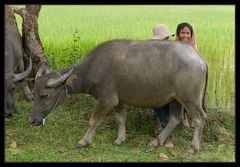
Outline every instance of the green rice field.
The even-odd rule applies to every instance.
[[[216,5],[200,5],[202,6],[184,5],[177,6],[171,5],[167,6],[163,5],[122,5],[124,6],[116,5],[73,5],[43,5],[40,13],[39,22],[39,29],[40,37],[44,46],[50,64],[56,69],[61,69],[79,62],[88,52],[102,42],[112,39],[123,39],[144,40],[152,37],[152,28],[155,24],[164,23],[168,25],[171,32],[175,32],[177,24],[184,22],[188,22],[193,26],[197,43],[197,48],[207,61],[209,66],[209,80],[208,93],[209,107],[232,111],[234,110],[235,88],[235,18],[234,5]],[[18,15],[18,22],[22,22]],[[175,40],[174,36],[171,40]]]

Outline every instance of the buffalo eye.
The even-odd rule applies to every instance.
[[[40,98],[46,98],[50,95],[46,92],[44,92],[40,94]]]

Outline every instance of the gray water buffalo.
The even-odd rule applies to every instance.
[[[207,63],[199,53],[190,46],[182,42],[176,41],[160,41],[152,40],[142,41],[120,40],[112,40],[98,46],[92,51],[79,63],[69,68],[56,72],[47,72],[43,69],[38,73],[33,90],[35,101],[29,121],[33,125],[42,125],[45,117],[59,105],[67,93],[84,93],[89,94],[96,98],[97,102],[96,107],[89,122],[90,126],[85,135],[76,146],[79,148],[87,146],[94,134],[96,127],[98,127],[105,113],[113,108],[116,110],[116,118],[118,125],[118,136],[114,143],[120,146],[124,141],[126,136],[125,131],[125,125],[126,115],[124,109],[124,104],[138,107],[155,108],[170,102],[170,116],[168,124],[163,131],[159,134],[158,138],[152,141],[149,145],[154,147],[164,144],[165,140],[180,121],[180,115],[182,111],[182,105],[186,110],[193,121],[195,130],[191,146],[188,150],[192,153],[198,151],[203,127],[207,117],[204,111],[206,109],[205,98],[207,83],[208,70]],[[45,75],[40,74],[45,72]]]
[[[27,77],[30,73],[32,68],[32,62],[30,57],[29,61],[29,65],[25,72],[24,69],[24,65],[23,58],[24,52],[22,43],[22,39],[20,35],[15,21],[10,10],[12,9],[9,6],[5,8],[5,27],[4,41],[5,43],[4,48],[5,46],[4,53],[4,86],[5,84],[4,91],[4,115],[7,116],[11,115],[17,111],[14,104],[13,97],[13,90],[15,86],[15,82],[22,80]],[[24,80],[23,85],[26,96],[28,100],[32,100],[33,96],[30,91],[26,82]],[[15,72],[19,72],[18,74],[14,74]]]

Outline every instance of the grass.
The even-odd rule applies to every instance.
[[[23,100],[19,100],[17,106],[19,113],[11,117],[5,119],[5,161],[8,162],[235,162],[235,117],[233,112],[214,111],[210,109],[208,115],[209,119],[204,128],[201,144],[201,149],[199,153],[192,156],[188,156],[184,155],[184,151],[188,148],[192,140],[193,128],[184,129],[179,125],[174,130],[167,140],[174,144],[173,148],[160,147],[153,150],[148,150],[148,144],[152,139],[156,137],[155,128],[156,122],[155,115],[151,110],[145,109],[135,108],[127,106],[127,121],[126,125],[127,137],[125,143],[119,147],[111,145],[117,136],[117,125],[116,125],[113,111],[107,113],[101,124],[97,129],[89,148],[80,149],[76,149],[75,146],[85,133],[88,127],[88,122],[95,104],[95,99],[90,96],[81,94],[82,95],[68,95],[65,100],[62,106],[59,107],[54,114],[47,117],[45,126],[41,127],[30,126],[27,119],[31,111],[32,104]],[[164,153],[169,157],[168,161],[163,160],[159,157],[160,153]],[[23,91],[18,91],[14,99],[22,99]],[[179,154],[175,156],[171,154],[172,149]],[[13,142],[17,142],[17,147],[10,146]]]
[[[113,112],[109,112],[94,135],[90,148],[75,150],[75,145],[84,135],[88,127],[88,122],[96,101],[89,95],[69,95],[62,106],[58,108],[55,114],[48,116],[44,127],[33,127],[29,125],[27,118],[31,112],[32,104],[23,100],[23,93],[17,89],[15,99],[19,113],[13,116],[5,119],[5,162],[167,162],[160,158],[159,153],[165,153],[169,158],[169,162],[235,162],[235,115],[234,111],[235,93],[235,75],[234,12],[234,6],[226,5],[183,5],[179,6],[171,5],[147,5],[143,6],[133,5],[120,5],[116,6],[106,5],[97,6],[93,5],[74,6],[70,5],[43,5],[39,16],[39,29],[40,37],[49,61],[54,69],[62,69],[80,61],[88,52],[100,43],[111,39],[124,38],[137,40],[148,39],[152,37],[152,26],[159,23],[166,23],[173,33],[178,23],[185,21],[190,22],[194,29],[198,48],[209,64],[209,75],[208,98],[209,110],[208,114],[209,120],[204,128],[200,152],[190,157],[183,156],[184,150],[188,148],[191,142],[193,133],[192,129],[184,129],[179,125],[167,139],[175,144],[173,149],[161,147],[148,151],[146,146],[155,136],[155,114],[151,111],[127,106],[127,135],[126,142],[120,147],[114,147],[112,143],[117,135],[117,129]],[[17,15],[17,20],[21,30],[21,19]],[[177,156],[170,154],[172,150],[178,152]],[[15,141],[18,147],[12,146]]]

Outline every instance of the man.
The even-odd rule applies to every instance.
[[[157,24],[159,25],[155,25],[152,30],[153,31],[153,35],[152,39],[166,40],[170,40],[169,39],[170,36],[174,36],[176,34],[169,32],[168,26],[164,24]]]
[[[157,24],[159,25],[155,25],[152,29],[153,33],[153,35],[152,39],[159,40],[169,40],[170,35],[171,36],[174,36],[175,34],[170,32],[167,25],[163,24]],[[157,115],[157,129],[158,133],[162,128],[162,125],[160,124],[166,124],[168,122],[169,118],[169,103],[164,106],[157,108],[154,109],[154,110]],[[183,126],[188,127],[189,127],[189,124],[187,119],[184,119],[180,122],[182,122]]]

